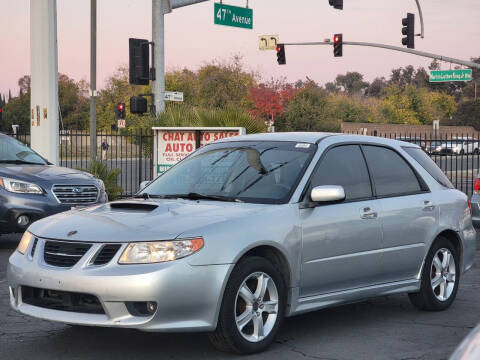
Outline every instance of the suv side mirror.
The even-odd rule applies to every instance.
[[[147,187],[150,183],[150,181],[144,181],[140,183],[140,187],[139,191],[140,191]]]
[[[312,189],[310,195],[312,202],[328,202],[341,201],[345,199],[345,192],[343,186],[329,185],[323,186],[318,186]]]

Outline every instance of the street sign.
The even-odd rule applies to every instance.
[[[239,7],[217,3],[215,3],[214,10],[214,24],[240,28],[253,29],[253,10],[248,8]]]
[[[460,70],[454,70],[434,71],[430,71],[430,77],[429,82],[444,82],[467,81],[472,81],[472,69],[462,69]]]
[[[279,36],[277,35],[261,35],[263,36],[259,36],[259,49],[262,50],[276,50],[277,45],[279,42]]]
[[[120,128],[125,128],[126,126],[126,121],[123,119],[118,119],[117,122],[117,126],[120,130]]]
[[[176,92],[166,91],[165,94],[165,101],[183,102],[184,100],[184,96],[183,92]]]

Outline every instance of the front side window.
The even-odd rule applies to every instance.
[[[0,163],[23,164],[34,164],[45,165],[47,164],[43,158],[36,153],[26,145],[8,136],[0,135]]]
[[[316,149],[316,144],[289,142],[233,142],[208,145],[193,154],[169,170],[142,191],[139,195],[146,194],[150,196],[167,197],[190,197],[204,198],[208,196],[226,200],[259,203],[284,203],[288,201]]]
[[[422,189],[416,176],[409,164],[399,155],[393,150],[377,146],[362,146],[374,183],[376,190],[377,196],[383,197],[390,196],[397,196],[416,193],[420,192]]]
[[[361,152],[360,146],[356,145],[346,145],[336,147],[328,151],[321,161],[314,174],[311,181],[312,188],[317,186],[326,185],[337,185],[343,187],[346,195],[346,201],[351,201],[372,198],[372,192],[370,180],[364,158]]]

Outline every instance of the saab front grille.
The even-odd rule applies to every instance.
[[[54,185],[52,190],[58,201],[63,204],[74,205],[84,205],[93,204],[97,202],[99,191],[97,187],[93,185]]]
[[[114,256],[115,256],[119,249],[121,245],[119,244],[111,244],[107,245],[104,245],[100,251],[98,253],[95,258],[93,262],[93,265],[104,265],[110,262]]]
[[[106,314],[100,302],[96,296],[88,294],[63,291],[52,290],[36,288],[25,286],[21,286],[22,302],[30,305],[53,310],[67,311],[69,312],[93,314]]]
[[[53,266],[62,267],[71,267],[75,265],[85,254],[89,250],[92,245],[91,244],[71,242],[50,241],[46,241],[44,248],[44,259],[46,263]]]

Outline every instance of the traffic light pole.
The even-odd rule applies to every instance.
[[[424,38],[424,26],[423,13],[420,4],[419,0],[415,0],[418,8],[420,21],[421,25],[421,33],[419,34],[422,39]]]
[[[480,64],[470,61],[466,61],[459,59],[448,57],[441,55],[400,47],[382,44],[363,42],[357,42],[343,41],[343,45],[361,46],[370,47],[380,48],[407,53],[419,56],[425,57],[456,64],[462,65],[467,67],[480,69]],[[324,45],[329,45],[333,46],[333,42],[301,42],[299,43],[283,43],[283,45],[288,46],[301,46]]]
[[[97,159],[96,117],[96,72],[97,68],[96,59],[97,61],[96,53],[97,47],[96,43],[97,33],[97,0],[91,0],[91,53],[90,72],[91,70],[90,91],[90,156],[93,161]]]
[[[164,52],[165,46],[165,30],[164,15],[165,9],[169,7],[164,5],[169,1],[165,0],[152,0],[152,40],[154,44],[152,51],[155,64],[155,70],[156,78],[153,82],[152,87],[153,96],[152,100],[155,107],[155,112],[157,116],[165,110],[165,56]]]

